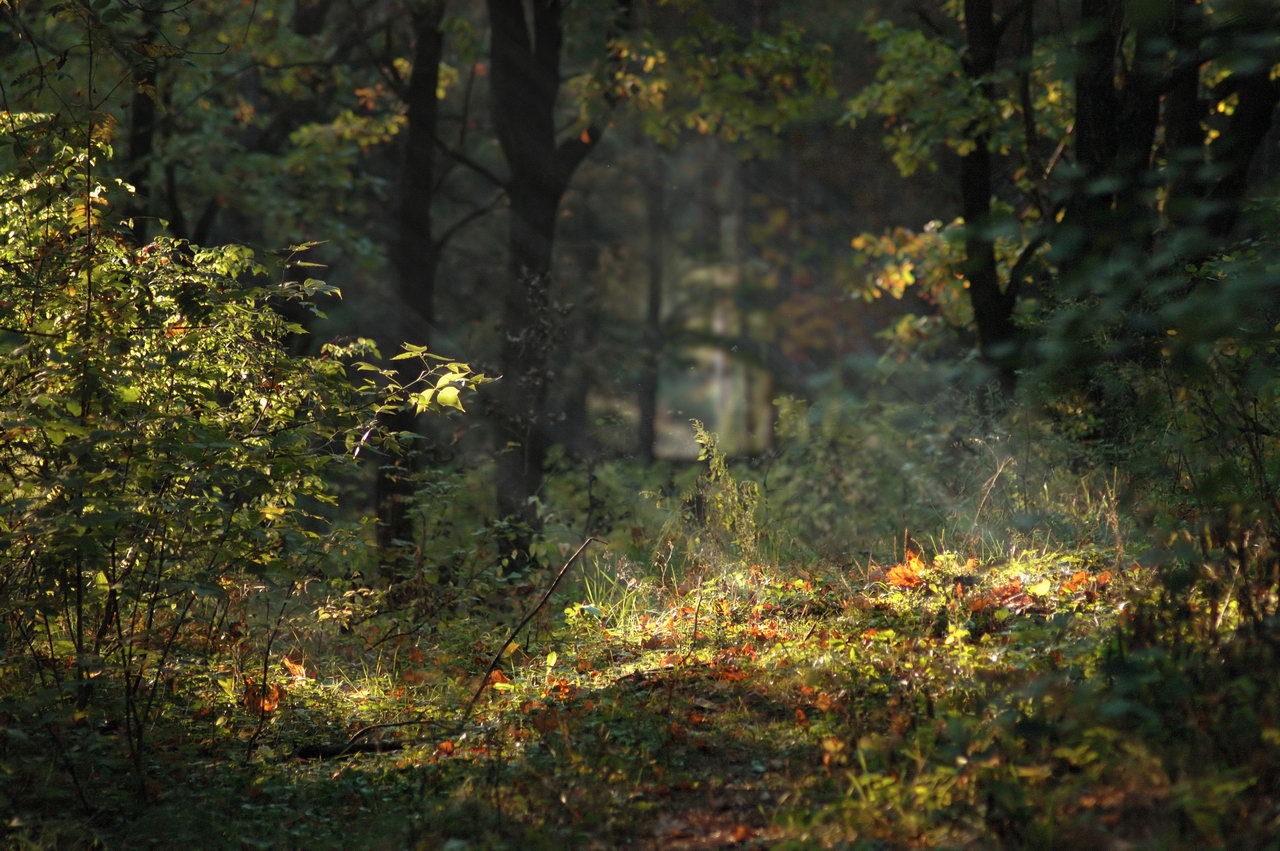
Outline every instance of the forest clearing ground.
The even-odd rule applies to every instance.
[[[952,806],[956,787],[979,770],[951,750],[977,747],[973,729],[993,722],[989,702],[1053,668],[1089,666],[1118,600],[1102,553],[1028,556],[990,569],[952,555],[848,573],[746,566],[684,589],[663,608],[619,611],[579,604],[567,608],[565,626],[538,640],[536,649],[511,652],[494,675],[464,737],[435,739],[388,755],[361,754],[334,774],[356,776],[417,771],[423,800],[372,807],[354,820],[417,822],[412,832],[427,848],[453,840],[477,847],[540,845],[567,841],[585,847],[713,848],[859,835],[904,842],[931,840],[964,845],[983,836],[984,806],[972,792],[973,808]],[[460,654],[410,648],[401,658],[397,685],[380,709],[391,717],[431,705],[456,705],[484,668],[481,653],[459,667]],[[885,811],[858,828],[848,823],[848,799],[876,797]],[[858,793],[857,777],[881,785]],[[922,809],[911,816],[903,795]],[[413,727],[392,734],[419,737]]]
[[[857,571],[742,566],[665,596],[667,605],[573,603],[560,624],[526,637],[495,672],[461,736],[456,721],[501,637],[440,646],[411,638],[378,644],[385,656],[374,666],[351,638],[281,648],[271,667],[285,687],[269,707],[260,691],[236,695],[216,676],[190,677],[174,696],[188,704],[181,726],[158,732],[147,807],[126,807],[98,833],[108,847],[155,847],[188,840],[213,848],[205,824],[218,823],[223,847],[616,848],[836,847],[861,842],[877,847],[1051,847],[1117,841],[1158,845],[1199,817],[1201,836],[1221,829],[1211,817],[1270,830],[1267,811],[1233,809],[1233,797],[1246,791],[1274,805],[1271,794],[1247,778],[1275,771],[1280,737],[1264,732],[1248,766],[1193,761],[1180,732],[1169,752],[1153,730],[1169,724],[1141,684],[1159,686],[1159,660],[1142,663],[1138,647],[1123,661],[1114,654],[1116,618],[1125,618],[1149,571],[1116,565],[1110,552],[1029,553],[988,566],[950,554]],[[342,741],[367,724],[408,722],[379,731],[386,751],[325,759],[297,759],[305,747]],[[366,664],[363,677],[338,674]]]

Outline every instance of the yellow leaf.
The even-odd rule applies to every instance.
[[[465,410],[462,405],[459,398],[459,389],[456,387],[446,387],[439,390],[436,395],[436,399],[437,403],[443,406],[452,407],[461,411]]]

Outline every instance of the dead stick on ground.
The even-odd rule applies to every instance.
[[[591,542],[605,543],[600,538],[588,537],[571,556],[561,569],[550,586],[539,601],[525,616],[500,647],[483,675],[479,686],[467,705],[457,725],[459,733],[461,731],[482,694],[489,683],[490,676],[497,667],[506,651],[521,631],[545,605],[573,563]]]

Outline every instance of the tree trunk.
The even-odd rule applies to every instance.
[[[989,133],[983,132],[975,136],[973,149],[961,158],[960,171],[962,214],[965,224],[965,256],[961,268],[969,284],[969,295],[977,326],[981,353],[985,362],[994,369],[1001,386],[1007,393],[1013,389],[1017,358],[1016,345],[1017,330],[1012,318],[1015,301],[1013,288],[1002,289],[998,272],[993,237],[989,233],[992,190],[992,170]],[[991,0],[965,0],[965,28],[967,48],[964,59],[964,72],[974,82],[980,81],[994,70],[998,37]],[[990,97],[989,83],[981,83],[983,97]]]
[[[396,209],[395,229],[390,254],[393,274],[394,296],[392,325],[384,343],[384,355],[391,356],[401,342],[429,345],[434,314],[434,294],[440,247],[432,232],[431,206],[435,174],[433,148],[438,118],[437,90],[443,46],[443,0],[413,7],[412,18],[416,41],[412,74],[409,82],[406,140],[400,167],[400,196]],[[400,578],[394,563],[402,544],[413,540],[411,506],[416,474],[420,468],[421,439],[408,438],[401,441],[405,453],[379,468],[375,498],[379,520],[377,540],[380,559],[388,579]],[[394,432],[416,433],[416,418],[409,407],[388,416],[385,425]],[[397,379],[406,385],[415,379],[422,367],[415,360],[398,361]]]
[[[1222,169],[1222,175],[1206,195],[1209,206],[1208,230],[1210,238],[1216,241],[1225,241],[1236,227],[1248,187],[1248,176],[1255,154],[1270,132],[1280,99],[1280,79],[1270,79],[1270,65],[1257,72],[1244,76],[1235,87],[1238,102],[1226,128],[1210,149],[1214,164]]]
[[[132,47],[132,81],[134,89],[130,106],[130,121],[127,148],[127,179],[137,192],[130,205],[133,220],[132,229],[135,240],[140,244],[147,240],[149,225],[148,219],[152,212],[151,168],[157,124],[157,59],[148,53],[157,37],[160,11],[151,4],[142,6],[143,35]]]
[[[665,184],[666,178],[665,163],[655,145],[650,144],[651,168],[645,180],[645,194],[648,241],[646,257],[647,277],[647,293],[641,374],[637,392],[638,412],[638,454],[643,463],[652,464],[656,459],[657,424],[661,358],[663,345],[662,314],[666,256],[666,238],[667,234]]]
[[[502,298],[500,368],[496,418],[499,437],[496,484],[498,512],[514,524],[502,544],[509,569],[520,570],[534,563],[529,546],[540,522],[532,499],[540,492],[547,449],[546,402],[550,380],[549,351],[554,318],[551,302],[551,266],[558,209],[573,172],[599,140],[602,130],[590,126],[578,136],[556,143],[555,108],[561,80],[560,61],[563,33],[562,0],[487,0],[491,28],[490,77],[495,128],[509,171],[508,195],[509,199],[508,270]]]

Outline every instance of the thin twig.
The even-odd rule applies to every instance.
[[[467,705],[458,723],[458,731],[462,729],[483,692],[489,683],[490,676],[497,667],[506,651],[520,632],[544,606],[573,563],[591,542],[606,543],[600,539],[593,537],[588,537],[565,563],[541,599],[525,616],[499,648],[482,677],[479,686]]]
[[[677,669],[683,667],[695,651],[698,638],[698,633],[700,613],[703,599],[704,588],[700,582],[698,598],[695,610],[695,615],[692,634],[689,648],[685,655],[677,666]]]
[[[408,745],[424,743],[423,739],[400,742],[377,743],[366,746],[358,745],[359,740],[374,731],[413,726],[430,726],[439,722],[424,715],[408,721],[374,724],[366,726],[357,731],[341,747],[327,746],[307,746],[298,750],[291,758],[314,758],[327,759],[338,758],[360,752],[397,750]],[[479,687],[468,703],[456,726],[452,737],[456,738],[460,734],[484,689],[488,685],[490,676],[499,663],[507,648],[521,631],[544,606],[573,563],[591,542],[605,543],[600,538],[588,537],[563,566],[541,599],[526,615],[498,650],[483,676]]]
[[[669,716],[673,702],[677,673],[682,670],[695,651],[698,634],[700,611],[703,598],[704,586],[700,581],[698,589],[698,596],[692,633],[689,647],[683,658],[674,666],[667,680],[667,701],[663,714]]]

